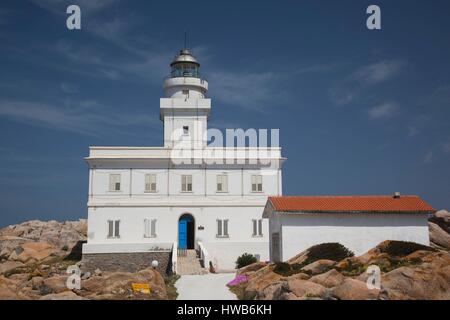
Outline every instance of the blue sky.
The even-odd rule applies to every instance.
[[[450,40],[449,1],[441,1],[215,1],[34,0],[1,1],[0,11],[0,225],[5,225],[31,219],[74,219],[86,216],[88,173],[84,159],[90,145],[162,146],[162,125],[158,117],[163,78],[169,74],[169,62],[183,45],[184,30],[189,33],[189,45],[201,63],[201,68],[209,82],[213,107],[210,126],[221,128],[280,128],[280,142],[287,160],[284,169],[284,193],[303,195],[341,194],[390,194],[397,191],[407,194],[418,194],[438,209],[450,207]],[[66,9],[69,4],[79,4],[82,11],[82,31],[69,31],[66,27]],[[382,31],[369,31],[366,27],[366,9],[369,4],[378,4],[382,11]]]

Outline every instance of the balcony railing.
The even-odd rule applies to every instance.
[[[170,77],[172,78],[179,77],[187,77],[200,78],[200,74],[198,71],[194,70],[185,70],[175,69],[177,70],[172,70]]]

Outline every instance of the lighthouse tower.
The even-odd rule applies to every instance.
[[[205,97],[208,89],[208,82],[201,77],[199,63],[189,50],[185,48],[178,53],[170,64],[171,70],[170,76],[165,80],[163,85],[164,91],[164,98],[160,98],[160,118],[164,124],[164,147],[169,148],[182,146],[185,148],[201,148],[206,147],[207,141],[207,122],[211,106],[211,100]]]

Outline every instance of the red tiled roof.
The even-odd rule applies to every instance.
[[[390,196],[291,196],[269,197],[269,200],[276,211],[289,212],[297,211],[306,212],[396,212],[422,212],[424,213],[437,211],[433,207],[417,196],[407,195],[403,195],[397,198]]]

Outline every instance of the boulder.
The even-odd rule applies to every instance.
[[[244,299],[249,300],[253,299],[257,294],[260,291],[271,283],[279,281],[279,280],[284,277],[274,272],[273,271],[274,265],[269,265],[262,268],[250,275],[249,280],[244,292]]]
[[[438,225],[432,222],[429,222],[428,225],[429,225],[430,239],[431,242],[439,246],[447,249],[450,250],[450,234],[445,231]]]
[[[338,299],[343,300],[369,300],[378,299],[380,290],[376,289],[369,289],[366,283],[361,281],[349,278],[346,278],[343,282],[332,290],[332,295]]]
[[[327,271],[336,264],[336,262],[331,260],[321,259],[309,264],[302,268],[302,271],[304,271],[313,275],[318,274],[320,274]]]
[[[341,284],[345,279],[345,277],[335,269],[331,269],[325,273],[313,276],[313,277],[309,280],[315,283],[319,284],[327,288],[330,288],[335,287]]]
[[[67,292],[63,292],[56,294],[49,294],[41,297],[39,300],[87,300],[86,298],[79,296],[73,292],[71,291],[65,291]]]
[[[298,297],[305,298],[305,297],[309,298],[314,297],[322,298],[326,296],[327,290],[324,286],[310,281],[297,279],[291,279],[287,281],[287,289]]]
[[[69,290],[66,284],[68,276],[61,276],[57,275],[49,278],[43,279],[41,286],[39,288],[42,292],[47,293],[60,293]]]
[[[151,299],[158,300],[167,299],[167,294],[164,280],[157,270],[150,268],[134,273],[122,272],[106,272],[101,276],[94,275],[88,279],[81,282],[82,286],[80,293],[80,295],[92,299],[98,299],[98,296],[109,296],[113,299]],[[149,283],[151,290],[151,294],[148,295],[132,291],[132,283]]]
[[[411,299],[426,300],[450,300],[450,264],[442,265],[443,261],[438,262],[426,262],[421,265],[413,267],[401,267],[383,275],[381,283],[386,292],[386,298],[396,300],[407,300]]]
[[[18,300],[21,298],[20,297],[17,293],[17,282],[14,281],[6,278],[4,276],[0,276],[0,300]]]
[[[434,215],[435,217],[443,219],[445,222],[450,223],[450,212],[449,212],[446,210],[438,210]]]
[[[270,284],[260,291],[257,292],[256,300],[280,300],[282,295],[287,292],[286,281],[278,281]]]
[[[237,270],[237,275],[246,274],[248,274],[256,271],[268,265],[267,264],[266,262],[257,262],[252,264],[251,264]]]
[[[7,261],[5,262],[0,264],[0,274],[3,274],[26,265],[21,262],[17,261]]]
[[[20,246],[23,250],[16,256],[12,258],[23,263],[38,262],[43,260],[49,257],[56,252],[54,247],[48,243],[44,242],[26,242]]]

